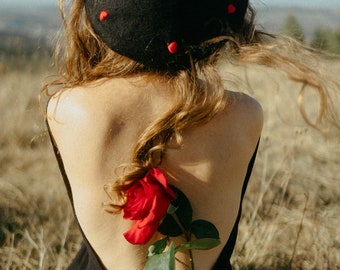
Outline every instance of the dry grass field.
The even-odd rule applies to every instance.
[[[265,123],[260,148],[249,188],[244,203],[244,209],[237,246],[232,259],[235,269],[340,269],[340,141],[339,131],[332,133],[336,135],[326,139],[302,122],[295,105],[298,89],[297,85],[287,82],[274,71],[247,69],[247,75],[252,86],[254,96],[259,99],[263,106],[265,114]],[[81,241],[77,228],[74,223],[70,206],[51,148],[37,98],[42,82],[49,72],[46,68],[33,64],[21,70],[0,68],[0,247],[0,269],[65,269],[77,250]],[[326,63],[335,74],[340,74],[340,63],[336,62]],[[316,105],[311,101],[312,113]],[[340,102],[340,91],[337,95]]]

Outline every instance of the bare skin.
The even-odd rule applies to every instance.
[[[49,125],[62,157],[71,186],[76,214],[80,224],[87,238],[107,269],[118,270],[134,269],[139,270],[143,268],[148,245],[136,246],[130,244],[123,238],[123,233],[129,229],[132,223],[123,219],[121,215],[110,215],[103,210],[102,203],[108,199],[103,187],[107,183],[115,180],[114,168],[121,164],[129,162],[134,145],[142,131],[172,106],[173,102],[170,91],[163,82],[149,83],[135,79],[111,79],[95,85],[65,90],[51,99],[48,107]],[[206,124],[184,132],[184,145],[179,149],[168,149],[164,158],[161,169],[167,173],[169,182],[182,190],[189,198],[194,210],[194,219],[205,219],[214,223],[219,230],[222,244],[209,251],[194,251],[195,270],[206,270],[212,267],[228,238],[235,221],[239,206],[241,190],[247,167],[259,138],[262,127],[262,109],[255,100],[244,94],[225,91],[233,102]],[[188,269],[177,261],[176,270]],[[179,254],[180,259],[187,262],[187,256]],[[152,241],[160,237],[157,233]],[[180,242],[180,238],[174,240]]]

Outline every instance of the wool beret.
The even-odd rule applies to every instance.
[[[248,6],[248,0],[85,0],[85,8],[87,16],[95,32],[104,43],[115,52],[141,63],[146,67],[155,70],[179,70],[188,68],[190,64],[189,53],[195,61],[207,57],[215,50],[217,46],[201,46],[204,42],[216,37],[230,35],[242,25]]]

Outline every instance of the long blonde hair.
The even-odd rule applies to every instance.
[[[95,35],[85,14],[83,0],[72,1],[70,10],[66,13],[65,0],[60,0],[60,9],[65,32],[62,41],[57,45],[55,54],[59,77],[45,86],[42,91],[50,96],[49,89],[55,86],[63,88],[70,88],[88,83],[103,78],[127,77],[142,73],[151,79],[155,76],[159,76],[168,81],[172,88],[177,101],[173,108],[146,129],[140,136],[136,143],[131,162],[113,185],[109,185],[105,187],[108,194],[118,195],[123,204],[111,203],[112,209],[121,209],[124,204],[124,192],[135,180],[144,176],[150,168],[159,166],[170,139],[174,140],[176,145],[180,145],[182,140],[181,133],[185,129],[206,123],[216,115],[226,104],[226,99],[222,81],[215,68],[215,64],[221,53],[226,50],[230,58],[240,62],[258,64],[281,69],[291,80],[302,83],[301,97],[306,86],[311,86],[319,92],[321,106],[319,120],[326,118],[337,124],[334,107],[327,91],[325,81],[317,70],[309,66],[308,61],[300,61],[305,57],[315,57],[311,52],[296,41],[286,39],[283,41],[274,36],[255,30],[254,19],[255,11],[249,6],[247,15],[239,32],[227,37],[220,37],[210,41],[211,44],[227,40],[225,48],[218,50],[205,59],[198,61],[192,60],[191,68],[175,73],[160,72],[147,75],[147,71],[143,65],[118,54],[111,50]],[[304,112],[303,106],[301,106],[301,113],[307,123],[318,129],[318,123],[313,123]],[[288,52],[300,53],[303,57],[298,58]]]

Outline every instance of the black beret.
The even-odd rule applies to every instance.
[[[242,25],[248,5],[248,0],[85,0],[85,7],[87,15],[95,32],[103,42],[114,51],[143,64],[151,69],[158,70],[178,70],[188,68],[190,64],[188,52],[194,56],[194,60],[202,59],[212,53],[213,49],[195,50],[203,42],[213,38],[229,34],[237,29]]]

